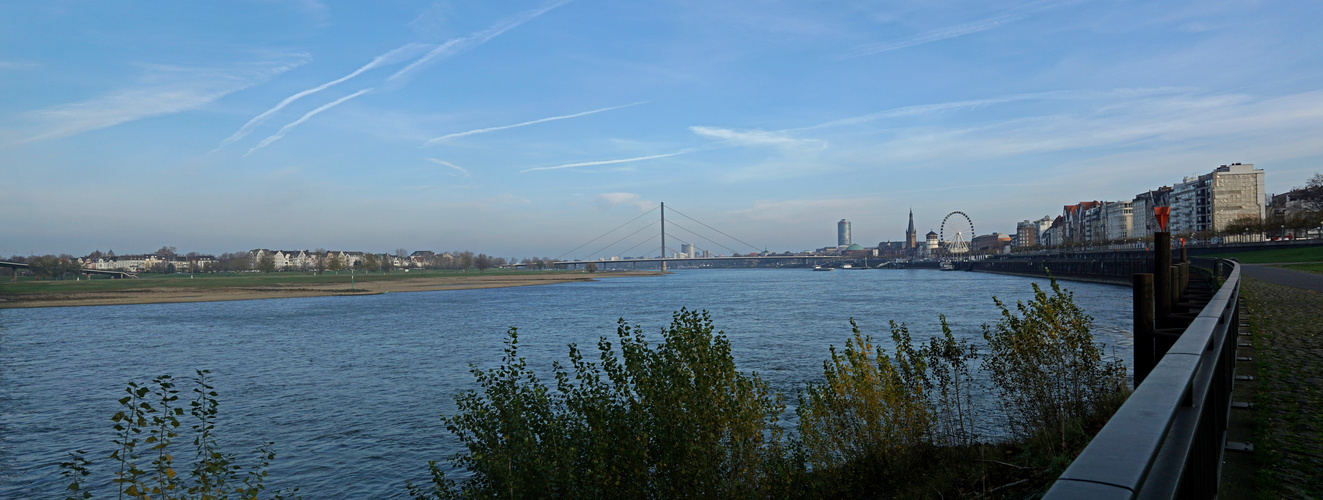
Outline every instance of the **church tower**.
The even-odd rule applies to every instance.
[[[917,234],[915,230],[912,209],[909,210],[909,221],[908,228],[906,232],[905,249],[913,249],[917,247]]]

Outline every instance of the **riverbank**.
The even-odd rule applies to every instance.
[[[453,273],[326,275],[295,274],[204,276],[194,279],[185,274],[129,280],[104,280],[25,282],[0,284],[0,308],[58,307],[220,301],[377,294],[388,293],[514,287],[590,281],[605,278],[632,276],[655,276],[663,273],[655,271],[626,271],[622,272],[579,273],[573,272],[473,273],[459,274]]]

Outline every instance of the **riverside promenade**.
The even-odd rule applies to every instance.
[[[1237,381],[1234,400],[1253,403],[1253,409],[1234,409],[1228,441],[1251,442],[1254,446],[1253,452],[1228,454],[1223,474],[1221,493],[1223,498],[1323,498],[1323,275],[1260,264],[1243,265],[1245,317],[1249,324],[1250,337],[1243,340],[1237,356],[1253,360],[1241,363],[1238,372],[1253,376],[1253,381]]]

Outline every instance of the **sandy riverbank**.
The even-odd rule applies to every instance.
[[[34,293],[6,295],[0,302],[0,308],[58,307],[163,303],[198,302],[376,294],[387,293],[513,287],[589,281],[605,278],[632,276],[657,276],[661,272],[632,271],[628,272],[604,272],[591,275],[561,274],[538,275],[534,274],[438,276],[376,281],[364,281],[354,284],[353,289],[346,283],[305,283],[275,284],[250,287],[199,288],[154,286],[113,291]]]

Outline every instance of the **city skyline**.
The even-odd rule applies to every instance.
[[[663,201],[747,241],[778,251],[830,246],[834,221],[850,219],[855,242],[902,241],[912,206],[919,234],[956,209],[971,214],[982,232],[1014,233],[1016,221],[1061,213],[1061,206],[1083,200],[1120,200],[1237,161],[1265,169],[1269,194],[1287,191],[1323,168],[1323,145],[1314,136],[1323,126],[1323,36],[1314,30],[1323,14],[1307,2],[1237,3],[1024,2],[1011,5],[683,3],[613,5],[581,1],[487,3],[442,1],[338,6],[309,0],[198,5],[49,2],[0,5],[0,145],[0,254],[149,252],[163,245],[212,253],[259,248],[342,248],[369,251],[465,249],[503,256],[556,256]]]

